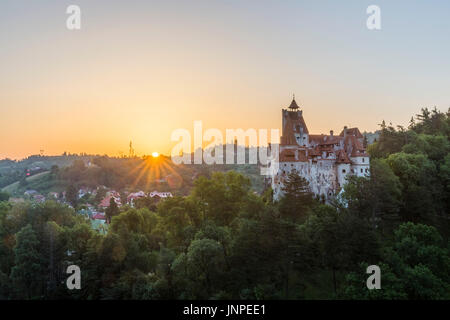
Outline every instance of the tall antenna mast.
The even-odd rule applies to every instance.
[[[134,157],[134,150],[132,145],[132,141],[130,141],[129,148],[129,156],[130,158]]]

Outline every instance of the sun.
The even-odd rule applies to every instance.
[[[153,152],[152,155],[152,157],[156,158],[159,157],[159,153],[157,152]]]

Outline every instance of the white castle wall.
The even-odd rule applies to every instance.
[[[274,198],[279,199],[282,195],[282,190],[283,182],[294,169],[299,175],[303,177],[309,182],[311,190],[314,194],[320,196],[322,195],[326,198],[333,196],[337,187],[336,180],[337,182],[336,167],[333,160],[318,160],[316,163],[311,160],[307,162],[280,162],[279,170],[275,177],[272,180],[272,188],[274,192]]]
[[[351,172],[351,165],[346,163],[341,163],[336,165],[338,185],[338,187],[342,187],[345,185],[347,177]]]
[[[352,164],[351,169],[352,174],[354,174],[358,176],[369,176],[370,174],[370,164],[369,162],[370,158],[368,157],[351,157]]]
[[[274,200],[279,199],[283,194],[282,190],[283,182],[294,169],[299,175],[303,177],[309,182],[311,190],[316,196],[323,196],[327,199],[336,194],[339,189],[344,186],[349,175],[366,176],[370,176],[370,168],[369,157],[351,157],[352,164],[342,163],[336,164],[335,159],[331,157],[319,159],[315,161],[310,160],[306,162],[292,161],[294,162],[279,162],[279,171],[271,178],[271,185],[274,192]]]

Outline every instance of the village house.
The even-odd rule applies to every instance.
[[[89,188],[83,187],[78,190],[78,198],[80,199],[86,195],[90,195],[92,192]]]
[[[92,219],[95,220],[105,220],[106,222],[106,218],[105,214],[103,214],[98,212],[92,216]]]
[[[49,192],[48,195],[49,198],[52,199],[56,200],[60,197],[59,196],[58,192]]]
[[[115,203],[120,207],[122,205],[120,195],[118,192],[114,191],[111,191],[106,194],[106,195],[101,201],[99,205],[99,207],[105,209],[109,207],[111,198],[113,198]]]
[[[33,200],[36,202],[41,203],[45,202],[46,199],[45,196],[44,196],[40,194],[35,194],[37,195],[33,195]]]
[[[26,190],[24,193],[25,196],[31,197],[37,194],[40,194],[35,190]]]
[[[134,201],[137,199],[141,198],[146,197],[146,193],[143,191],[138,191],[140,192],[130,193],[127,197],[127,203],[131,206],[133,207],[134,205]]]
[[[156,199],[157,201],[161,199],[166,198],[173,197],[172,193],[170,192],[164,192],[152,191],[154,192],[150,192],[149,195],[150,197]]]

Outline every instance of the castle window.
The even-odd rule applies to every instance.
[[[363,169],[361,168],[360,172],[361,170],[361,173],[363,173]]]
[[[362,161],[363,162],[365,162],[365,158],[363,156]]]
[[[346,170],[344,169],[342,169],[342,173],[346,173]]]

